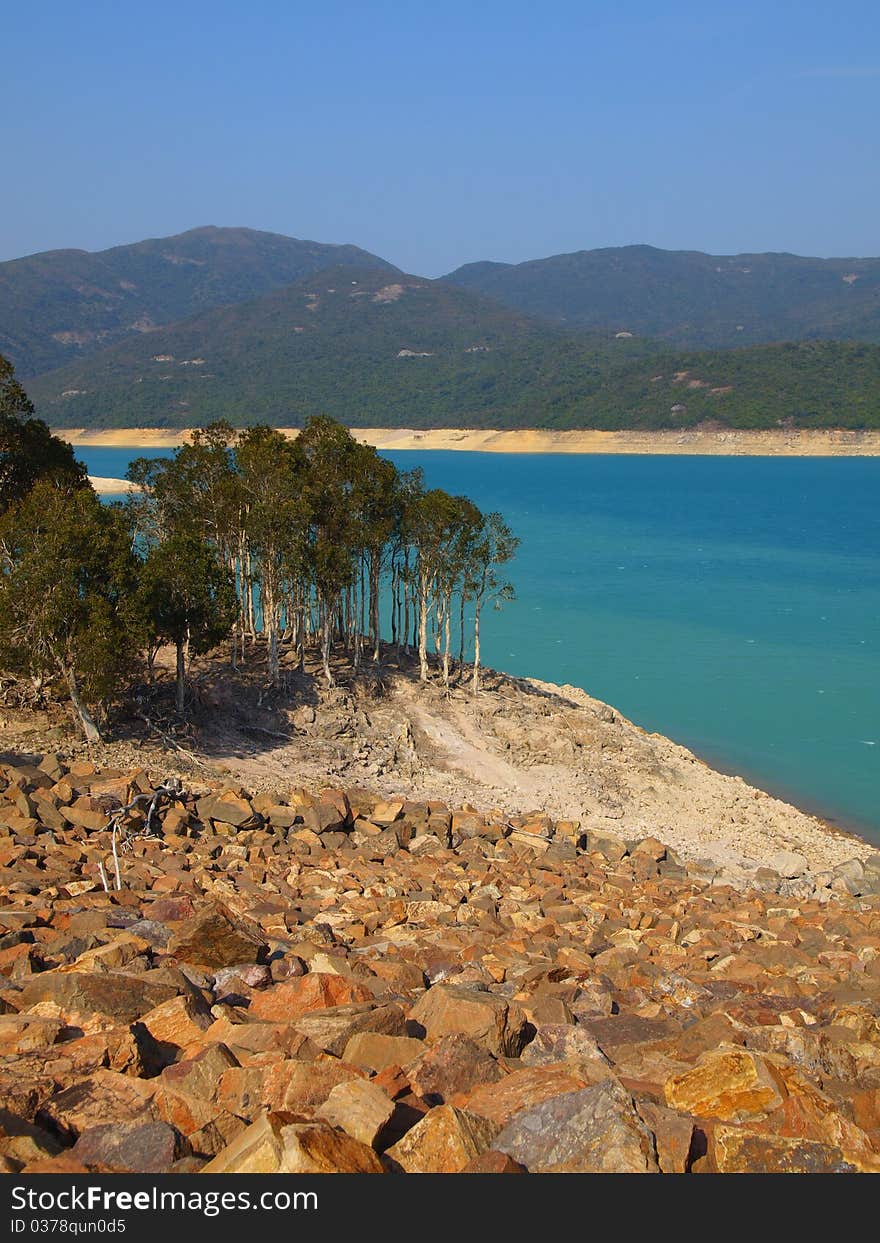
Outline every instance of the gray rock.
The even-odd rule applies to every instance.
[[[611,1067],[609,1062],[590,1033],[583,1027],[571,1024],[541,1024],[537,1029],[534,1039],[526,1046],[521,1055],[522,1064],[533,1066],[563,1062],[592,1063],[599,1067]]]
[[[853,858],[845,861],[837,865],[833,870],[833,876],[843,878],[857,882],[861,880],[865,872],[865,868],[861,860],[857,858]]]
[[[493,1147],[523,1164],[531,1173],[603,1173],[607,1172],[658,1173],[653,1135],[636,1113],[632,1099],[616,1080],[610,1079],[593,1087],[557,1096],[516,1115],[495,1139]]]
[[[813,876],[809,873],[790,879],[782,880],[778,892],[780,897],[801,900],[808,900],[813,896],[815,889],[815,882]]]
[[[150,1174],[167,1172],[175,1161],[188,1153],[189,1147],[176,1130],[164,1121],[134,1122],[94,1126],[84,1131],[71,1151],[72,1156],[86,1165],[95,1165],[114,1171]]]
[[[807,858],[798,852],[782,850],[769,859],[769,866],[780,874],[784,879],[792,879],[803,875],[809,868]]]

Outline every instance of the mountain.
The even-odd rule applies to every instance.
[[[446,427],[655,428],[712,424],[737,427],[880,427],[880,345],[834,342],[791,343],[731,350],[674,352],[646,338],[564,331],[451,284],[374,268],[336,266],[249,302],[222,307],[151,332],[132,337],[26,384],[40,415],[55,427],[186,427],[225,418],[238,426],[256,421],[297,426],[310,414],[327,413],[352,426]]]
[[[207,226],[167,238],[153,239],[94,253],[78,250],[56,250],[0,263],[0,352],[13,362],[20,377],[30,376],[88,355],[124,337],[137,335],[215,307],[254,298],[322,269],[343,264],[360,264],[396,271],[393,265],[354,246],[322,244],[249,229]]]
[[[781,253],[717,256],[695,251],[666,251],[643,245],[583,251],[515,264],[481,262],[463,266],[442,279],[495,299],[509,307],[572,328],[627,331],[668,341],[676,346],[726,348],[783,341],[832,338],[880,342],[880,259],[816,259]]]
[[[566,415],[591,373],[606,365],[609,352],[621,359],[641,357],[649,347],[644,341],[615,342],[606,334],[568,334],[449,284],[375,268],[339,267],[328,269],[256,300],[216,309],[147,334],[130,337],[66,367],[29,380],[27,387],[42,416],[55,426],[187,426],[224,416],[236,424],[257,420],[294,425],[316,412],[324,412],[353,425],[445,426],[458,421],[483,426],[518,424]]]

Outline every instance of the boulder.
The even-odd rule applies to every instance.
[[[130,1023],[160,1004],[174,997],[178,991],[176,985],[147,979],[142,976],[112,972],[101,974],[47,971],[28,979],[17,997],[21,1010],[26,1010],[43,1002],[52,1002],[71,1026],[89,1026],[98,1014],[123,1023]],[[82,1015],[83,1022],[76,1021]]]
[[[367,987],[347,977],[329,973],[311,972],[305,975],[284,980],[263,991],[254,994],[251,999],[248,1013],[253,1018],[264,1021],[291,1021],[309,1012],[373,1001],[373,994]]]
[[[268,1113],[253,1123],[215,1157],[202,1167],[201,1174],[254,1174],[385,1173],[380,1160],[370,1147],[323,1122],[311,1123],[284,1113]]]
[[[605,1080],[595,1086],[555,1096],[515,1116],[495,1139],[494,1147],[510,1156],[533,1173],[659,1173],[654,1153],[653,1135],[636,1112],[631,1096],[614,1080]]]
[[[143,1174],[167,1173],[174,1162],[188,1153],[188,1146],[177,1131],[166,1123],[159,1121],[134,1122],[98,1125],[83,1131],[70,1153],[71,1157],[89,1167],[99,1167],[102,1171]]]
[[[495,1055],[517,1056],[527,1041],[530,1030],[526,1018],[518,1004],[496,995],[460,986],[438,984],[426,992],[410,1010],[410,1019],[422,1027],[428,1040],[435,1041],[448,1034],[462,1033]]]
[[[260,932],[237,918],[221,903],[213,903],[178,927],[167,946],[168,953],[178,960],[209,969],[228,967],[243,963],[254,963],[262,961],[267,951],[267,943]]]
[[[473,1159],[490,1148],[498,1130],[497,1126],[485,1118],[478,1117],[449,1105],[441,1105],[432,1109],[395,1144],[387,1150],[386,1157],[406,1173],[458,1173]]]
[[[713,1129],[711,1159],[715,1169],[720,1173],[807,1173],[820,1174],[857,1172],[857,1167],[849,1162],[839,1148],[816,1140],[770,1135],[729,1126],[718,1126]]]
[[[275,1062],[265,1068],[263,1083],[263,1102],[270,1110],[310,1114],[327,1099],[333,1088],[341,1084],[366,1077],[361,1069],[338,1059],[322,1056],[314,1061],[306,1062],[292,1059]]]
[[[365,1030],[352,1036],[346,1045],[342,1055],[344,1061],[369,1070],[380,1071],[390,1066],[404,1064],[419,1056],[425,1047],[423,1041],[411,1037],[390,1035]]]
[[[488,1118],[501,1127],[520,1114],[552,1098],[582,1089],[609,1076],[604,1067],[597,1075],[591,1068],[569,1063],[558,1064],[516,1069],[498,1081],[481,1086],[466,1095],[466,1107],[471,1112]]]
[[[803,876],[809,869],[809,863],[805,856],[795,851],[782,850],[773,855],[768,862],[769,867],[785,879],[793,879]]]
[[[718,1049],[702,1054],[693,1070],[669,1078],[665,1085],[665,1099],[670,1108],[699,1117],[715,1118],[728,1122],[763,1116],[780,1106],[786,1094],[784,1086],[767,1061],[759,1055],[738,1047],[722,1046]]]
[[[381,1147],[381,1138],[395,1112],[395,1104],[380,1087],[366,1080],[352,1080],[334,1087],[324,1103],[317,1111],[317,1116],[326,1120],[331,1126],[338,1127],[354,1138],[371,1147]]]
[[[153,1083],[107,1070],[98,1070],[88,1079],[74,1084],[49,1096],[37,1113],[36,1122],[59,1135],[64,1142],[71,1143],[92,1126],[154,1120],[155,1112],[152,1104],[156,1089]]]
[[[415,1092],[433,1104],[448,1102],[459,1093],[466,1093],[480,1086],[494,1083],[503,1078],[506,1072],[495,1056],[471,1038],[460,1033],[450,1033],[428,1048],[423,1046],[415,1060],[406,1064],[406,1074]]]
[[[534,1037],[522,1052],[521,1059],[524,1065],[534,1066],[553,1064],[562,1062],[589,1063],[599,1069],[605,1067],[611,1073],[609,1060],[602,1052],[593,1036],[583,1027],[570,1024],[554,1024],[539,1024]]]

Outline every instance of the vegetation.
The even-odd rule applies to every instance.
[[[728,348],[790,340],[845,339],[880,343],[880,259],[818,259],[778,253],[718,257],[695,251],[669,251],[638,245],[562,254],[518,264],[478,263],[467,265],[448,275],[446,280],[520,311],[573,329],[627,331],[656,338],[684,348]]]
[[[422,681],[429,678],[428,646],[431,634],[445,686],[452,677],[451,643],[456,600],[459,635],[458,677],[464,676],[465,603],[475,604],[475,644],[478,650],[480,613],[487,600],[512,599],[512,589],[498,576],[518,544],[499,514],[484,515],[466,498],[424,488],[420,473],[402,473],[370,447],[357,443],[345,427],[326,417],[315,417],[294,442],[267,426],[236,431],[227,424],[213,424],[169,458],[137,460],[128,472],[140,490],[126,503],[137,542],[147,550],[146,565],[179,566],[181,580],[207,584],[194,595],[213,600],[217,617],[221,598],[236,601],[224,628],[232,634],[235,659],[242,661],[259,633],[267,640],[269,684],[281,687],[280,650],[285,645],[302,666],[308,645],[319,649],[327,685],[332,686],[331,650],[342,646],[356,671],[365,659],[380,662],[380,599],[383,580],[388,586],[391,641],[402,651],[418,650]],[[152,634],[173,639],[181,652],[185,625],[176,631],[155,624]],[[221,581],[221,569],[236,591],[228,594]],[[196,559],[197,548],[205,550],[203,563]]]
[[[0,263],[0,351],[12,360],[21,376],[30,376],[103,349],[122,337],[136,335],[216,306],[254,298],[327,267],[345,263],[361,263],[395,272],[391,264],[356,247],[321,244],[248,229],[204,227],[169,238],[153,239],[94,253],[77,250],[58,250]]]
[[[11,364],[0,355],[0,516],[14,499],[22,496],[41,478],[69,487],[85,486],[86,469],[76,461],[71,447],[50,434],[48,427],[34,416],[33,405],[16,379]]]
[[[0,521],[0,666],[7,674],[29,679],[37,694],[50,693],[58,683],[67,693],[88,740],[95,741],[101,736],[94,713],[117,695],[120,687],[132,670],[136,659],[137,619],[133,607],[137,583],[137,566],[122,513],[102,505],[90,487],[65,488],[43,478],[9,507]]]
[[[266,642],[269,684],[282,694],[281,655],[285,649],[301,667],[310,645],[319,651],[328,687],[335,680],[331,655],[347,657],[354,671],[369,660],[377,668],[382,655],[380,605],[383,598],[390,613],[391,640],[401,655],[417,647],[422,681],[432,676],[427,647],[432,640],[445,686],[465,678],[465,604],[474,604],[474,646],[478,657],[480,615],[487,602],[513,598],[501,574],[518,544],[499,514],[483,515],[468,499],[425,488],[418,472],[403,474],[331,418],[311,418],[295,442],[265,425],[236,430],[221,422],[199,432],[171,458],[138,459],[128,473],[138,486],[126,502],[105,507],[79,472],[44,474],[34,462],[13,473],[0,523],[0,670],[28,683],[37,697],[66,694],[89,741],[98,740],[108,705],[144,667],[152,681],[157,649],[168,642],[176,649],[176,710],[184,712],[189,658],[230,638],[233,662],[245,661],[260,635]],[[49,445],[52,453],[63,456],[47,427],[42,424],[24,445]],[[459,625],[459,661],[454,673],[451,652],[453,622]],[[470,680],[476,694],[480,676],[475,663]]]
[[[55,426],[203,426],[221,417],[237,427],[258,421],[278,426],[301,426],[313,414],[324,413],[350,426],[549,428],[682,428],[710,422],[732,427],[880,427],[880,346],[854,343],[818,342],[683,353],[660,349],[656,341],[561,332],[452,286],[399,275],[389,285],[387,272],[338,268],[251,303],[228,307],[119,345],[29,384],[42,415]]]

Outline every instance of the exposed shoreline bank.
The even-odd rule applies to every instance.
[[[629,431],[520,429],[514,430],[352,428],[355,438],[380,450],[448,450],[507,453],[624,454],[825,457],[880,456],[880,430],[706,430]],[[104,429],[57,429],[54,433],[75,446],[161,448],[172,448],[188,442],[192,432],[188,429],[127,428]],[[280,428],[286,435],[297,436],[297,429]]]

